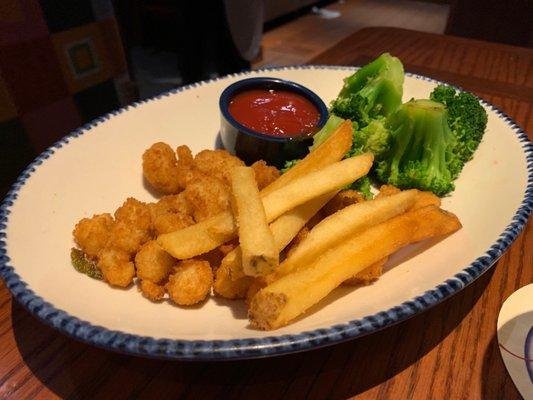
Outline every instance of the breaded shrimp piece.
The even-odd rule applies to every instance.
[[[178,157],[178,162],[177,160],[178,167],[193,167],[194,162],[194,158],[190,149],[187,145],[181,145],[176,148],[176,153]]]
[[[272,166],[268,166],[265,161],[259,160],[252,164],[251,167],[254,171],[256,180],[259,190],[261,190],[266,187],[277,179],[278,179],[280,175],[280,171],[276,167]]]
[[[101,251],[98,262],[98,266],[102,272],[105,280],[112,286],[125,287],[129,286],[133,282],[133,278],[135,275],[135,269],[134,265],[130,260],[130,255],[125,251],[111,247],[106,247]]]
[[[196,178],[197,173],[201,171],[197,171],[194,165],[194,159],[191,151],[189,147],[185,145],[177,147],[176,151],[178,158],[177,164],[178,168],[178,180],[180,185],[183,190],[186,186]]]
[[[192,305],[203,301],[210,293],[213,282],[213,277],[211,269],[207,261],[201,261],[192,259],[179,262],[174,268],[174,273],[169,276],[168,282],[165,287],[172,301],[179,305]]]
[[[143,245],[137,253],[135,257],[135,264],[137,275],[140,279],[148,280],[154,283],[159,283],[166,280],[176,262],[177,261],[160,247],[155,240],[151,240]]]
[[[154,221],[153,225],[153,229],[156,235],[173,232],[177,230],[182,229],[195,223],[193,217],[187,214],[179,212],[176,213],[170,212],[163,214],[159,215]]]
[[[140,290],[143,296],[151,301],[156,302],[161,301],[164,297],[166,292],[164,286],[159,285],[148,280],[140,280],[138,288]]]
[[[116,221],[111,230],[109,238],[106,247],[112,247],[123,251],[131,256],[135,254],[144,243],[151,239],[150,231],[140,229],[124,221]]]
[[[162,300],[165,294],[165,290],[164,286],[159,285],[148,280],[141,280],[140,283],[139,288],[144,297],[154,302]]]
[[[105,247],[114,247],[122,250],[131,255],[135,254],[139,249],[141,245],[150,240],[152,236],[151,227],[151,214],[149,205],[132,198],[128,198],[123,205],[116,210],[115,215],[115,223],[112,228],[108,242]]]
[[[245,165],[243,161],[224,150],[203,150],[194,157],[194,167],[201,172],[211,177],[215,177],[221,180],[225,184],[229,186],[230,184],[230,178],[229,176],[231,169],[237,166],[243,166]]]
[[[142,230],[149,230],[151,223],[151,213],[148,204],[135,199],[130,197],[124,202],[122,206],[117,209],[114,214],[116,221],[122,221],[130,225]]]
[[[185,214],[192,215],[192,208],[185,197],[185,193],[183,192],[176,195],[170,195],[164,196],[157,202],[148,204],[152,217],[153,222],[157,216],[171,212],[175,213],[177,212]]]
[[[223,211],[230,210],[230,188],[220,180],[211,176],[204,175],[188,185],[184,192],[186,198],[193,210],[193,215],[196,222],[202,221]]]
[[[84,218],[77,223],[73,231],[74,238],[79,247],[82,249],[86,256],[92,259],[96,258],[105,245],[109,238],[114,222],[113,218],[110,214],[106,213],[104,214],[95,215],[91,218]]]
[[[147,149],[142,156],[143,162],[143,172],[144,176],[147,180],[154,188],[162,193],[169,194],[176,194],[184,188],[180,186],[179,177],[179,170],[175,153],[169,145],[162,142],[154,143],[149,149]]]

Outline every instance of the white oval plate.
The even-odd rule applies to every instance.
[[[505,115],[486,103],[488,126],[485,136],[472,161],[467,164],[456,182],[456,189],[441,205],[459,216],[464,228],[431,247],[421,244],[403,250],[392,257],[383,276],[374,284],[356,289],[342,287],[291,325],[272,332],[257,331],[249,327],[244,304],[211,297],[204,305],[191,308],[179,308],[168,303],[154,304],[143,298],[134,287],[128,290],[115,289],[76,272],[70,265],[69,250],[73,246],[72,229],[79,219],[98,213],[114,211],[129,195],[144,201],[154,201],[153,195],[143,183],[141,161],[142,152],[154,142],[163,141],[173,146],[188,144],[194,152],[216,146],[219,124],[218,98],[224,88],[234,81],[251,76],[271,76],[295,81],[313,90],[327,103],[337,95],[344,78],[356,69],[345,67],[305,66],[254,71],[192,85],[112,113],[73,133],[42,154],[21,176],[2,205],[0,217],[0,273],[16,299],[45,322],[80,340],[110,349],[148,356],[181,359],[212,359],[258,357],[312,348],[363,335],[405,319],[435,304],[466,286],[491,266],[511,243],[527,221],[533,202],[533,149],[525,134]],[[427,98],[437,81],[407,73],[404,86],[404,99]]]

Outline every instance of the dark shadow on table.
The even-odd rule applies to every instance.
[[[345,398],[365,391],[389,379],[404,370],[434,348],[461,322],[478,300],[494,273],[492,269],[466,289],[431,310],[385,330],[340,344],[307,352],[266,359],[220,362],[182,362],[160,361],[118,354],[89,346],[71,339],[42,324],[14,302],[12,306],[13,330],[20,353],[35,376],[52,391],[62,398],[168,398],[251,398],[255,399],[304,398],[311,394],[317,398]],[[482,372],[487,376],[503,371],[487,371],[486,368],[504,368],[502,362],[494,363],[489,359]],[[498,357],[496,345],[491,344],[491,350],[484,357]],[[489,398],[494,389],[488,388],[485,398]]]
[[[480,398],[485,399],[497,398],[512,399],[523,399],[513,382],[511,377],[506,369],[499,347],[498,338],[495,327],[493,336],[488,347],[484,354],[482,370],[482,384]],[[490,379],[494,376],[504,377],[504,379]],[[516,321],[512,320],[505,325],[513,324]],[[501,328],[505,331],[505,326]]]

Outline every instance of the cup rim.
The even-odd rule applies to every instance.
[[[302,95],[310,101],[317,107],[320,117],[317,123],[317,132],[324,126],[329,116],[327,107],[321,98],[315,93],[306,87],[293,81],[270,77],[256,77],[239,80],[226,87],[221,94],[219,100],[219,107],[223,118],[239,131],[260,139],[276,142],[292,142],[305,140],[313,137],[311,136],[302,135],[296,136],[271,136],[249,128],[240,123],[233,117],[229,111],[229,104],[233,96],[236,92],[245,90],[249,87],[259,86],[267,83],[283,86],[288,90]]]

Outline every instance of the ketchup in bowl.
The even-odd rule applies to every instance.
[[[320,116],[319,110],[311,101],[302,95],[288,90],[264,89],[250,89],[236,94],[230,101],[228,109],[233,118],[244,126],[257,132],[272,136],[283,137],[290,137],[304,135],[311,135],[315,133]]]
[[[287,160],[299,159],[306,155],[313,140],[313,135],[323,127],[329,116],[327,107],[317,94],[299,83],[272,77],[252,77],[231,83],[222,92],[219,99],[220,115],[220,126],[219,137],[225,149],[240,158],[249,166],[259,159],[281,168]]]

